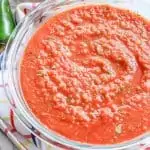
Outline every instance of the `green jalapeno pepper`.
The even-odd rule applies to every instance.
[[[15,24],[12,13],[9,3],[9,1],[7,0],[0,0],[0,43],[3,44],[1,43],[5,44],[9,38],[9,36],[10,36],[12,32],[15,27]]]

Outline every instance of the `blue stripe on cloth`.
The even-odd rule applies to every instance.
[[[38,147],[35,137],[32,133],[31,136],[32,140],[36,147]]]
[[[31,137],[33,142],[37,148],[41,148],[41,142],[36,136],[31,133]],[[31,130],[35,131],[34,127],[32,127]]]
[[[3,53],[0,53],[0,71],[2,69],[1,65],[3,57]]]

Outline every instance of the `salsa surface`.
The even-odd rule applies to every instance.
[[[72,9],[57,15],[49,20],[37,30],[29,42],[25,51],[21,64],[21,84],[25,100],[35,116],[45,125],[50,129],[72,140],[88,143],[97,144],[108,144],[117,143],[129,140],[142,134],[150,130],[150,22],[139,16],[127,10],[116,8],[106,5],[92,5],[79,7]]]

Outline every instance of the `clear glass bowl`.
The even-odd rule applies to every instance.
[[[150,0],[47,0],[42,3],[32,12],[22,20],[16,28],[14,32],[11,36],[3,56],[2,66],[3,82],[5,86],[5,91],[10,102],[17,116],[24,126],[26,128],[43,142],[54,146],[59,147],[66,149],[75,149],[84,150],[88,149],[103,150],[112,150],[127,149],[132,147],[138,144],[142,141],[149,137],[150,137],[150,133],[147,133],[130,141],[127,141],[123,143],[110,145],[93,145],[72,141],[50,130],[38,121],[38,119],[33,115],[28,107],[25,103],[22,91],[20,86],[19,73],[20,69],[19,64],[20,66],[20,60],[24,52],[26,45],[34,32],[38,29],[38,27],[42,24],[49,18],[63,11],[79,5],[96,4],[109,4],[118,7],[126,8],[134,11],[149,19],[150,19]]]

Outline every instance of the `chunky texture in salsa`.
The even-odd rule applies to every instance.
[[[150,22],[138,15],[132,12],[106,5],[92,5],[77,7],[57,15],[50,19],[38,29],[29,42],[22,60],[21,66],[21,84],[25,100],[35,116],[45,125],[50,129],[72,140],[88,143],[97,144],[108,144],[117,143],[130,140],[150,130]]]

